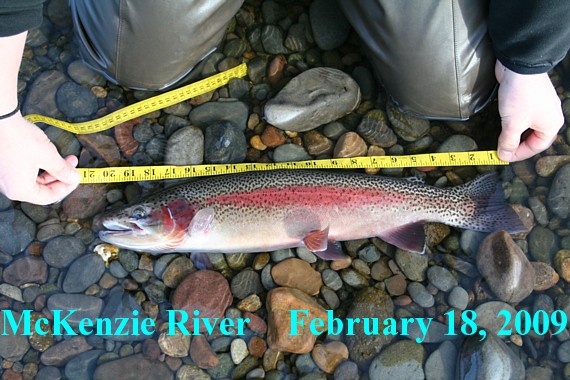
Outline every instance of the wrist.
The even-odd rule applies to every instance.
[[[0,106],[0,121],[9,119],[19,114],[20,111],[19,104],[15,104],[17,105],[10,111],[4,112],[4,109],[6,108],[1,108]]]

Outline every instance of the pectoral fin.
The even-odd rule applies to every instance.
[[[341,248],[340,243],[328,240],[329,227],[327,228],[310,232],[303,240],[306,247],[316,255],[321,258],[325,260],[336,260],[346,258]]]
[[[188,231],[191,236],[195,234],[202,233],[206,233],[211,227],[214,221],[215,217],[215,210],[212,208],[205,208],[199,210],[194,216],[191,221]]]
[[[399,248],[418,253],[424,253],[425,249],[425,235],[423,222],[417,222],[398,227],[378,235],[379,238]]]

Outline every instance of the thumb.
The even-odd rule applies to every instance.
[[[525,130],[521,131],[511,126],[514,124],[503,121],[503,126],[498,141],[498,154],[501,159],[505,161],[510,161],[514,159],[515,153],[520,145],[522,132]]]
[[[54,148],[51,152],[45,155],[41,164],[41,168],[45,170],[49,177],[67,184],[78,185],[81,179],[80,174],[75,168],[78,162],[77,157],[72,155],[65,158],[64,160],[57,152]]]

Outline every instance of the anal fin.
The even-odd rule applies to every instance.
[[[329,241],[326,250],[322,251],[314,251],[313,253],[320,258],[324,260],[337,260],[344,259],[346,256],[342,250],[340,243],[335,241]]]
[[[378,235],[379,238],[399,248],[417,253],[424,253],[425,249],[425,241],[426,239],[424,229],[424,222],[414,222],[416,223],[407,224],[390,230]]]

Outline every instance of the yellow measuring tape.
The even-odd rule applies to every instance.
[[[509,164],[498,158],[496,151],[473,151],[469,152],[435,153],[398,156],[382,156],[326,159],[293,162],[269,163],[212,164],[184,166],[139,166],[96,168],[78,168],[82,178],[81,183],[102,183],[158,180],[240,173],[240,172],[285,169],[347,169],[449,166],[504,165]],[[24,116],[31,122],[40,122],[55,126],[76,134],[83,134],[99,132],[110,128],[139,116],[174,105],[180,102],[203,94],[225,85],[233,78],[241,78],[247,74],[247,67],[245,63],[236,67],[199,81],[123,108],[96,120],[79,123],[70,123],[44,116],[35,114]]]

